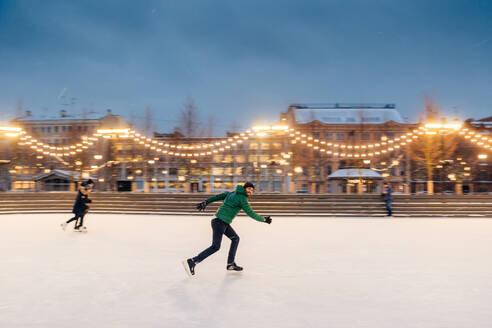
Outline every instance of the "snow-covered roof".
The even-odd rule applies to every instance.
[[[374,179],[383,179],[383,177],[376,171],[369,169],[339,169],[333,173],[328,176],[328,179],[351,179],[355,178]]]
[[[62,121],[85,120],[100,120],[103,115],[94,111],[90,111],[84,114],[82,113],[78,114],[64,113],[64,115],[59,114],[57,115],[51,113],[49,114],[35,114],[29,113],[28,115],[15,119],[20,122],[43,121]]]
[[[482,119],[477,120],[477,122],[492,122],[492,116],[487,117]]]
[[[70,180],[72,179],[79,180],[80,178],[80,172],[74,171],[70,171],[58,169],[54,169],[47,173],[42,173],[36,176],[35,180],[37,181],[42,180],[50,176],[55,176],[63,178]],[[92,176],[88,177],[91,179],[95,179],[96,178]]]
[[[397,123],[405,123],[399,112],[396,110],[395,106],[380,107],[382,108],[329,108],[316,107],[314,108],[295,108],[295,116],[296,122],[302,124],[314,121],[315,120],[328,124],[381,124],[389,121],[393,121]]]

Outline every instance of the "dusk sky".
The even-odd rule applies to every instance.
[[[0,122],[13,118],[20,98],[24,108],[38,115],[54,115],[64,108],[71,114],[80,114],[84,108],[103,114],[109,109],[142,125],[147,105],[153,110],[155,130],[169,133],[177,123],[182,105],[188,96],[194,98],[204,125],[211,115],[216,119],[215,135],[220,136],[236,122],[243,131],[255,123],[274,123],[290,103],[395,103],[402,116],[414,123],[423,107],[422,96],[427,93],[451,116],[477,119],[492,115],[492,0],[405,1],[399,0],[282,1],[230,0],[136,1],[132,0],[92,1],[0,1]]]

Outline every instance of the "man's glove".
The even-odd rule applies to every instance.
[[[206,209],[207,203],[208,202],[204,201],[200,203],[199,203],[196,207],[198,211],[204,211]]]
[[[268,224],[271,224],[272,222],[271,216],[264,216],[265,221],[264,222]]]

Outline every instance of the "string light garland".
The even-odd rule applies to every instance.
[[[180,158],[197,158],[210,156],[228,151],[255,137],[262,138],[272,133],[284,133],[290,137],[290,144],[299,144],[328,155],[345,158],[366,158],[391,153],[412,142],[423,135],[430,135],[450,131],[457,132],[471,142],[489,151],[492,147],[492,139],[475,132],[456,124],[428,124],[396,138],[388,139],[383,137],[380,142],[365,144],[353,144],[330,142],[319,140],[288,126],[259,126],[247,131],[228,138],[219,139],[212,143],[186,144],[174,144],[157,139],[153,139],[129,129],[101,129],[90,137],[82,137],[82,141],[72,145],[60,147],[51,146],[35,139],[20,128],[8,127],[0,127],[0,132],[10,136],[21,136],[19,145],[28,146],[37,152],[57,158],[70,157],[86,150],[102,139],[109,139],[115,137],[131,140],[155,153]]]
[[[376,156],[393,152],[410,143],[417,139],[422,132],[418,129],[416,129],[401,136],[391,139],[383,138],[380,142],[371,144],[359,144],[355,145],[342,143],[336,143],[323,141],[314,138],[292,128],[289,135],[291,138],[291,144],[299,144],[320,152],[337,157],[358,158],[363,158]]]

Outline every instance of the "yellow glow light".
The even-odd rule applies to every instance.
[[[103,134],[127,134],[129,133],[129,129],[101,129],[96,131],[98,132],[96,133]],[[138,133],[137,136],[139,136]]]
[[[20,132],[22,129],[23,128],[14,127],[4,126],[0,126],[0,131],[16,132]]]
[[[271,130],[271,126],[267,125],[262,125],[264,126],[258,125],[260,126],[253,126],[252,130],[253,129],[255,131],[264,131]]]
[[[463,124],[459,123],[447,124],[431,123],[427,123],[429,124],[425,124],[425,128],[436,129],[453,129],[457,130],[461,128]]]

